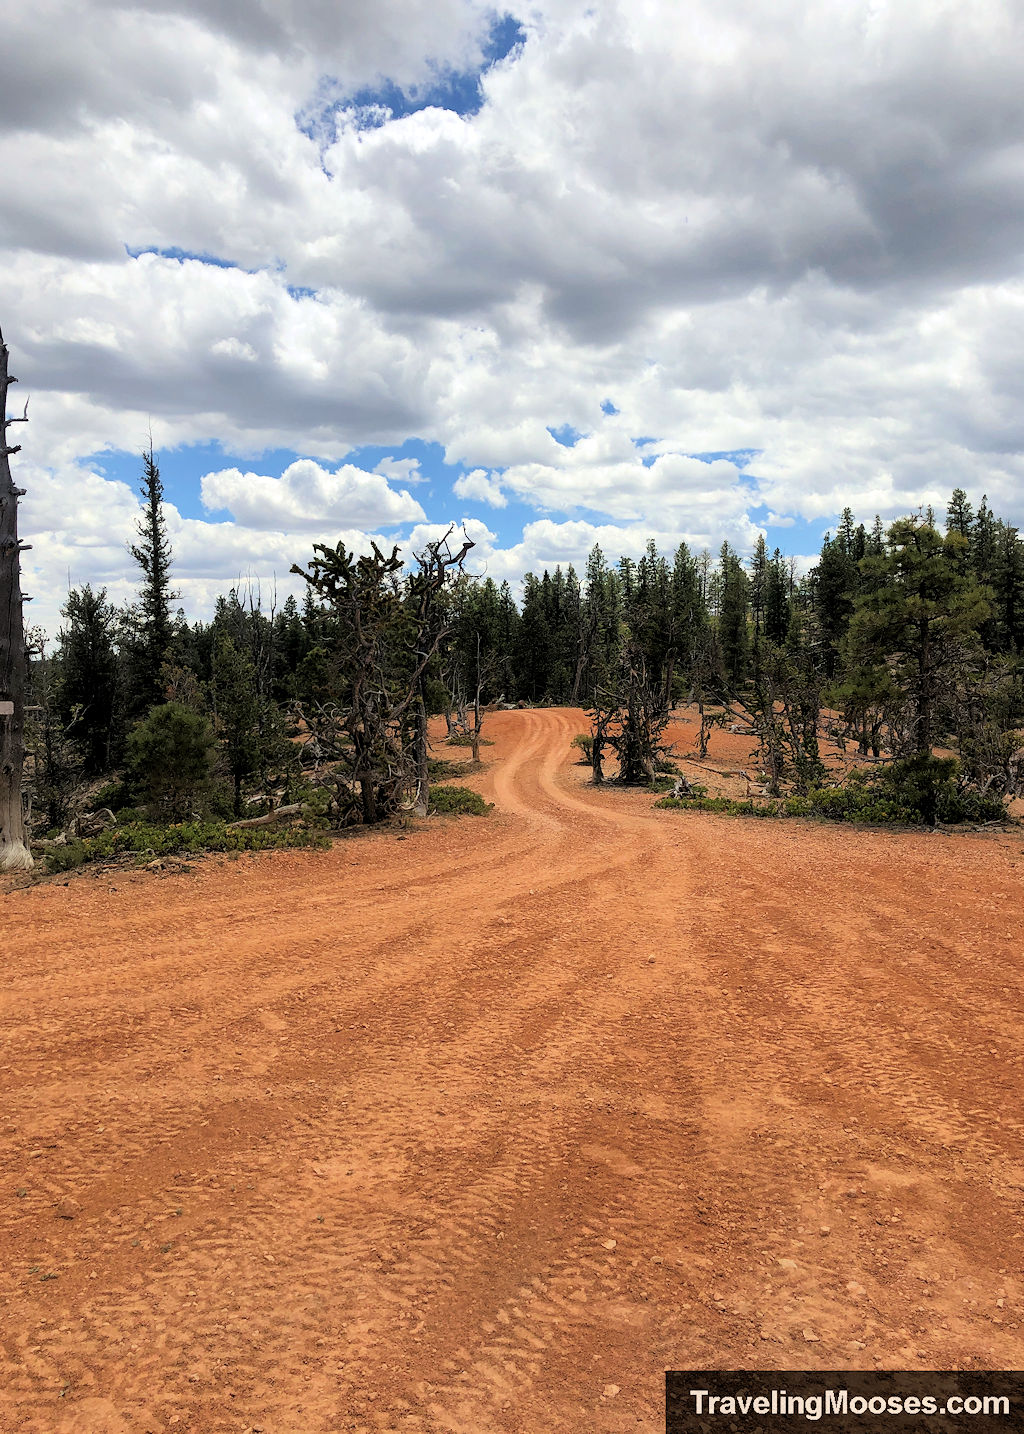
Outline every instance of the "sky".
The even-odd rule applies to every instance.
[[[933,504],[941,515],[956,485],[1024,526],[1024,283],[1024,9],[1007,0],[538,0],[496,9],[475,0],[89,0],[38,0],[7,10],[0,61],[0,322],[31,418],[17,433],[29,619],[55,636],[68,583],[102,585],[118,603],[134,597],[138,574],[127,552],[139,511],[140,454],[151,438],[163,476],[176,585],[189,618],[207,616],[218,593],[250,579],[282,600],[315,541],[400,544],[410,554],[455,521],[475,540],[469,570],[517,584],[524,571],[583,561],[596,541],[611,560],[657,544],[750,550],[758,535],[807,561],[845,505],[867,523]]]

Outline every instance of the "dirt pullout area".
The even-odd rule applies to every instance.
[[[0,900],[5,969],[0,1024],[0,1429],[57,1434],[396,1431],[462,1434],[658,1430],[665,1368],[1021,1368],[1024,1217],[1021,836],[884,833],[653,810],[650,796],[589,788],[568,747],[583,714],[554,710],[495,714],[483,771],[467,779],[497,803],[490,819],[429,820],[407,835],[367,834],[319,851],[209,860],[188,875],[108,874],[16,891]]]

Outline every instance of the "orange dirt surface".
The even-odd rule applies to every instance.
[[[50,1434],[328,1434],[387,1430],[463,1434],[659,1430],[665,1368],[1020,1368],[1023,1362],[1024,1138],[1020,1028],[1024,963],[1021,836],[886,832],[652,810],[651,795],[590,787],[569,746],[583,713],[539,709],[492,715],[483,769],[468,779],[497,804],[489,819],[429,819],[408,831],[361,834],[320,851],[208,859],[186,874],[110,871],[9,892],[0,902],[4,954],[0,1062],[0,1430]]]

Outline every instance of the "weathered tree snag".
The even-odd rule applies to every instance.
[[[279,821],[302,815],[307,809],[307,803],[300,802],[284,805],[262,816],[235,821],[227,825],[226,830],[236,830],[269,827]]]
[[[429,801],[426,728],[422,681],[427,667],[451,626],[435,610],[435,596],[446,584],[451,568],[458,568],[474,543],[467,538],[456,554],[448,547],[451,527],[442,539],[427,544],[416,569],[403,586],[398,576],[404,566],[396,544],[388,557],[371,541],[372,554],[357,558],[340,543],[333,549],[316,543],[310,570],[292,567],[332,609],[337,627],[335,691],[326,693],[335,714],[333,739],[343,733],[350,740],[336,751],[348,786],[359,789],[362,820],[368,825],[402,811],[427,810]],[[403,797],[413,790],[413,801],[404,805]]]
[[[475,544],[467,537],[458,553],[452,553],[448,543],[455,524],[451,524],[442,539],[427,544],[424,552],[417,555],[418,570],[410,581],[410,594],[415,604],[416,647],[415,654],[416,667],[412,686],[407,696],[395,711],[400,712],[410,701],[415,700],[415,724],[413,746],[413,757],[415,768],[415,792],[412,805],[413,815],[425,817],[430,808],[428,729],[424,678],[427,665],[450,629],[450,622],[437,625],[434,619],[435,596],[447,583],[450,569],[461,570],[464,557]]]
[[[476,633],[476,680],[473,711],[473,727],[470,733],[472,757],[473,763],[480,763],[480,742],[483,719],[481,704],[481,694],[483,679],[481,659],[481,641],[480,632]]]
[[[415,708],[415,747],[416,785],[413,803],[413,815],[425,818],[429,809],[429,767],[428,722],[424,690],[424,679],[422,673],[419,680]],[[418,660],[423,654],[417,653]]]
[[[8,458],[19,449],[7,445],[6,434],[10,424],[27,420],[27,407],[22,419],[6,417],[7,389],[16,379],[8,375],[8,351],[0,333],[0,409],[4,415],[0,449],[0,870],[29,869],[33,864],[26,837],[22,796],[24,702],[26,659],[22,595],[20,585],[20,552],[30,545],[19,543],[17,525],[17,500],[23,491],[14,486]]]

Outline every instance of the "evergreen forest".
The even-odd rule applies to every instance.
[[[151,452],[143,456],[141,517],[131,553],[138,569],[138,598],[128,608],[112,605],[105,590],[86,584],[69,590],[55,640],[33,634],[27,734],[33,830],[55,837],[85,802],[153,821],[260,821],[280,808],[315,813],[324,827],[382,820],[400,810],[426,812],[431,777],[443,768],[426,749],[426,718],[443,713],[450,738],[479,751],[486,707],[553,704],[585,707],[592,715],[595,779],[606,740],[619,752],[622,779],[653,782],[667,713],[679,704],[696,704],[703,747],[715,723],[744,722],[758,742],[765,790],[775,797],[806,794],[830,785],[819,747],[825,738],[928,789],[914,810],[929,819],[956,817],[949,793],[971,794],[966,815],[990,814],[1020,790],[1024,684],[1024,541],[1010,523],[957,488],[941,519],[930,509],[891,522],[862,522],[847,508],[807,574],[761,538],[752,552],[659,550],[652,540],[639,560],[592,549],[583,567],[526,574],[519,602],[507,584],[475,574],[472,545],[455,531],[416,556],[380,550],[361,556],[319,543],[301,567],[305,595],[279,603],[255,585],[233,587],[219,598],[210,621],[189,621],[179,608],[158,463]]]

